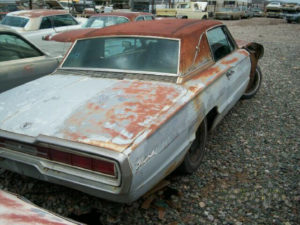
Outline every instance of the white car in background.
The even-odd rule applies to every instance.
[[[60,47],[56,46],[55,48],[48,43],[42,40],[44,36],[68,30],[80,28],[83,21],[79,22],[70,14],[63,10],[52,10],[40,9],[38,10],[24,10],[8,13],[1,22],[2,25],[8,26],[13,29],[20,33],[43,50],[47,52],[52,56],[56,56],[60,55],[66,51],[61,45]]]

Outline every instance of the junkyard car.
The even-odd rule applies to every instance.
[[[139,12],[114,12],[112,13],[98,14],[91,17],[83,24],[82,25],[82,29],[79,29],[68,31],[63,32],[56,34],[49,35],[44,38],[44,40],[49,40],[59,42],[72,42],[82,35],[88,33],[94,29],[97,28],[97,29],[119,24],[124,23],[138,21],[150,20],[154,20],[155,19],[153,15],[149,13]]]
[[[296,22],[294,23],[300,23],[300,12],[296,12],[292,14],[287,14],[286,13],[285,18],[288,23]]]
[[[298,4],[294,3],[290,3],[288,4],[283,4],[282,8],[284,16],[285,20],[286,18],[287,23],[291,23],[293,22],[300,23],[300,3]]]
[[[237,19],[242,19],[240,18],[245,17],[245,13],[238,8],[223,8],[219,9],[219,10],[215,12],[215,18],[218,19],[232,19],[230,20]]]
[[[19,85],[48,74],[54,71],[57,67],[59,63],[58,59],[49,56],[14,31],[6,28],[0,27],[0,89],[0,93],[11,88],[15,87]]]
[[[243,18],[251,18],[255,15],[254,14],[251,10],[251,9],[245,6],[241,6],[243,7],[240,7],[240,10],[243,12],[242,17]]]
[[[2,25],[8,26],[14,29],[20,33],[25,37],[35,44],[41,48],[46,51],[51,50],[51,46],[48,46],[48,43],[42,41],[42,37],[46,35],[67,30],[80,28],[81,27],[80,23],[67,12],[63,10],[50,10],[43,9],[39,10],[24,10],[8,13],[1,22]]]
[[[76,41],[56,72],[1,94],[0,99],[0,167],[36,178],[63,185],[107,199],[120,202],[132,202],[148,191],[177,167],[183,171],[190,173],[197,169],[204,155],[207,132],[215,127],[222,118],[241,97],[249,98],[255,95],[261,84],[261,73],[257,64],[258,60],[263,54],[263,47],[256,43],[250,43],[239,48],[226,27],[219,21],[188,20],[166,20],[148,21],[111,26],[93,32],[85,38]]]
[[[258,8],[251,8],[252,13],[253,11],[253,16],[256,17],[263,17],[264,15],[264,13],[262,9]]]

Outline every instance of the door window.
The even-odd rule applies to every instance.
[[[146,14],[145,19],[146,20],[154,20],[154,17],[152,16],[147,16]]]
[[[78,23],[71,15],[67,14],[63,15],[58,15],[52,16],[52,20],[53,20],[54,27],[60,27],[64,26],[77,25]]]
[[[42,20],[40,27],[40,29],[48,29],[53,27],[52,22],[50,18],[51,17],[43,17]]]
[[[143,21],[144,19],[144,17],[142,16],[140,16],[136,18],[136,21]]]
[[[229,54],[235,49],[233,40],[231,38],[228,34],[224,27],[217,27],[207,32],[207,37],[213,56],[215,61],[217,61],[222,58]]]
[[[11,34],[1,34],[0,37],[0,62],[8,61],[13,60],[27,58],[42,56],[44,54],[35,48],[26,41],[15,35]]]

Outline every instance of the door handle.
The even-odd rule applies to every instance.
[[[229,80],[231,75],[232,76],[234,73],[234,71],[232,70],[230,70],[226,72],[226,75]]]

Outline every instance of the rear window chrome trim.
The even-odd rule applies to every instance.
[[[180,75],[180,69],[181,43],[181,39],[177,38],[172,38],[157,36],[150,36],[130,35],[109,35],[105,36],[100,36],[88,38],[84,38],[78,39],[74,42],[58,68],[59,69],[66,70],[70,69],[75,70],[73,69],[85,71],[86,70],[92,71],[107,72],[118,72],[125,73],[146,74],[157,75],[166,76],[170,76],[179,77]],[[120,38],[133,37],[146,38],[161,39],[178,41],[178,56],[177,69],[177,73],[166,73],[158,72],[144,71],[128,70],[110,69],[92,68],[72,67],[62,67],[69,55],[72,51],[77,42],[81,40],[95,39],[98,38],[115,38],[113,37]]]

